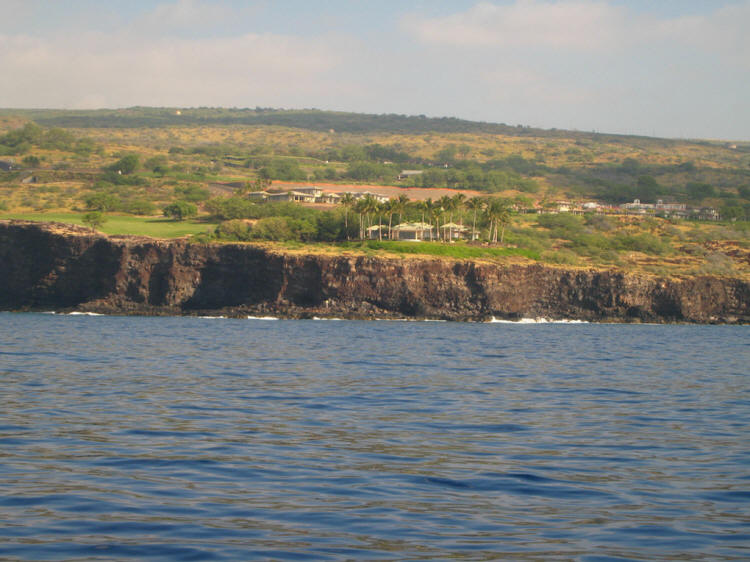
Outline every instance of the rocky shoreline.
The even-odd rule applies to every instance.
[[[399,258],[341,255],[281,253],[246,244],[196,244],[183,240],[159,240],[140,237],[108,237],[86,228],[60,224],[2,220],[0,224],[0,310],[33,310],[151,315],[273,316],[286,318],[431,319],[484,322],[492,318],[515,320],[526,318],[571,319],[598,322],[621,322],[750,323],[750,282],[741,279],[707,276],[680,279],[654,277],[616,270],[575,269],[531,263],[509,264],[428,258]]]

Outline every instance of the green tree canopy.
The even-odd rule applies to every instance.
[[[175,220],[181,221],[197,215],[197,206],[193,203],[185,201],[177,201],[163,208],[163,215],[169,217]]]

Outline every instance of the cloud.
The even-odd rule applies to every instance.
[[[305,95],[315,98],[328,89],[329,74],[335,70],[348,50],[331,39],[304,40],[286,35],[249,33],[234,37],[197,39],[168,37],[135,39],[127,34],[115,35],[91,33],[64,40],[22,36],[0,36],[0,66],[12,80],[4,80],[0,87],[0,96],[6,106],[26,107],[35,106],[72,107],[117,106],[141,104],[156,105],[238,105],[242,101],[248,105],[305,104]]]
[[[223,3],[215,2],[210,3],[194,0],[177,0],[173,2],[159,4],[135,22],[135,27],[147,30],[159,30],[163,33],[186,29],[199,29],[228,23],[247,16],[252,10],[252,5],[244,7],[238,11]]]
[[[520,0],[482,3],[447,16],[411,14],[375,33],[371,21],[349,19],[346,26],[329,25],[330,9],[311,9],[324,24],[302,28],[274,3],[194,0],[168,0],[149,10],[62,11],[67,19],[60,20],[58,11],[41,19],[39,3],[22,25],[0,27],[0,63],[5,79],[0,82],[0,106],[25,107],[222,106],[312,107],[369,112],[425,114],[552,127],[669,135],[748,137],[750,114],[744,108],[750,95],[750,36],[744,29],[750,18],[750,0],[737,1],[691,15],[663,17],[613,0]]]
[[[482,2],[464,12],[438,18],[419,19],[412,15],[407,17],[404,27],[413,30],[417,38],[426,43],[475,47],[498,46],[520,47],[524,46],[543,47],[586,48],[617,40],[621,33],[618,25],[626,15],[624,9],[601,2],[585,0],[571,1],[543,2],[531,0],[519,0],[511,5],[498,5]]]
[[[410,14],[403,19],[401,27],[424,44],[472,48],[526,48],[539,50],[560,49],[572,51],[590,51],[663,45],[668,43],[728,54],[740,53],[750,62],[750,36],[747,32],[747,26],[750,21],[750,0],[717,7],[714,11],[699,15],[659,18],[648,12],[638,13],[602,0],[517,0],[511,4],[499,5],[483,1],[464,11],[442,17],[431,18]]]

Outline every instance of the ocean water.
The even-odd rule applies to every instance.
[[[436,560],[750,560],[750,335],[749,327],[561,324],[486,324],[80,316],[4,313],[0,315],[0,559],[43,560]]]

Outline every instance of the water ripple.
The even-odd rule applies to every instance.
[[[0,313],[0,512],[0,559],[101,559],[212,560],[482,559],[615,561],[634,560],[741,560],[750,558],[750,402],[747,398],[748,331],[745,327],[554,325],[342,322],[244,322],[190,318],[131,318]]]

